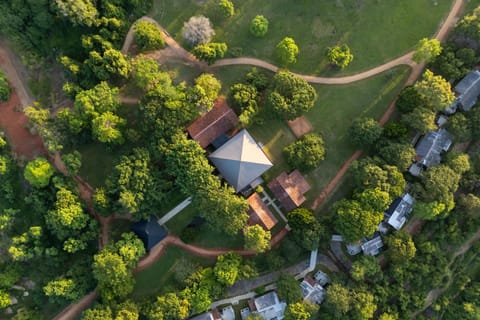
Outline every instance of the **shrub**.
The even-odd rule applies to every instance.
[[[232,17],[235,13],[235,9],[234,5],[231,1],[227,0],[220,0],[218,3],[218,8],[222,16],[223,16],[226,18]]]
[[[193,54],[200,60],[206,61],[210,65],[214,63],[218,59],[223,58],[228,48],[225,43],[210,43],[206,44],[197,45],[193,50]]]
[[[299,52],[298,46],[296,44],[293,38],[287,37],[286,37],[278,43],[276,47],[276,51],[278,59],[279,59],[282,64],[291,64],[295,63]]]
[[[309,133],[311,134],[307,134],[297,141],[289,145],[284,149],[284,153],[286,154],[288,163],[293,167],[302,170],[308,170],[317,167],[320,163],[325,157],[325,151],[323,138],[319,135],[314,133]]]
[[[11,90],[8,83],[7,79],[4,73],[0,71],[0,102],[4,102],[9,100],[10,96]]]
[[[251,34],[257,37],[263,37],[268,31],[269,20],[262,15],[257,15],[256,17],[252,19],[250,26],[250,30]]]
[[[345,44],[341,45],[343,46],[337,46],[329,48],[328,47],[327,53],[327,57],[330,63],[331,63],[342,69],[346,67],[351,63],[353,59],[353,55],[351,52],[349,47]]]
[[[152,22],[140,21],[135,24],[134,29],[134,35],[135,41],[142,51],[147,50],[154,50],[159,49],[164,47],[164,40],[161,32],[156,25]]]

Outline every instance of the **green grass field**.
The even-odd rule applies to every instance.
[[[203,266],[213,265],[215,261],[196,257],[176,247],[169,246],[162,257],[156,262],[148,268],[136,274],[135,277],[136,282],[132,296],[134,299],[138,300],[144,297],[155,295],[160,295],[168,292],[180,290],[182,286],[174,279],[175,266],[180,262],[182,257],[193,262],[194,263]]]
[[[276,63],[274,49],[277,43],[286,36],[293,37],[297,42],[300,52],[297,63],[289,68],[295,71],[311,74],[336,75],[357,73],[383,63],[411,50],[419,39],[433,36],[450,8],[452,1],[448,0],[327,0],[318,1],[308,0],[299,1],[289,0],[233,0],[236,8],[236,15],[226,22],[215,17],[212,1],[178,0],[155,0],[150,15],[168,30],[178,41],[182,44],[181,30],[183,23],[195,14],[203,14],[210,18],[214,24],[216,35],[214,41],[226,42],[229,47],[229,55],[250,56]],[[324,54],[328,46],[347,43],[355,56],[352,64],[343,71],[333,70],[328,67]],[[260,13],[269,19],[269,30],[266,36],[260,39],[253,37],[249,32],[250,20]]]
[[[305,175],[313,188],[306,194],[308,200],[307,205],[315,198],[334,176],[341,166],[351,155],[355,151],[355,147],[349,142],[348,129],[354,119],[361,116],[367,116],[379,119],[399,92],[409,73],[409,67],[399,67],[365,80],[346,85],[314,85],[319,97],[313,109],[304,116],[312,123],[314,132],[322,133],[327,151],[325,159],[318,168]],[[273,178],[283,171],[290,170],[282,153],[283,148],[296,140],[286,122],[274,119],[268,119],[265,123],[252,126],[249,130],[258,141],[264,144],[264,150],[275,165],[265,175],[266,180]],[[223,91],[226,95],[229,87],[234,83],[241,82],[245,74],[251,68],[243,66],[220,68],[214,74],[223,82]]]

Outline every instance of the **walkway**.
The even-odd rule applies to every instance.
[[[183,201],[157,221],[159,223],[157,224],[163,225],[171,219],[177,214],[189,205],[191,204],[193,198],[189,197]]]

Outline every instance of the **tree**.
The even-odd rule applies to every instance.
[[[375,303],[375,298],[372,293],[360,291],[361,292],[355,291],[353,294],[353,300],[352,311],[355,316],[355,319],[365,320],[372,319],[377,307]]]
[[[389,165],[378,166],[372,159],[367,158],[362,160],[353,162],[350,170],[352,177],[354,188],[360,191],[369,188],[375,189],[377,188],[390,194],[391,198],[395,198],[399,196],[404,192],[406,184],[404,177],[397,167]]]
[[[148,90],[152,88],[156,83],[160,82],[162,78],[169,78],[169,75],[167,73],[159,71],[159,64],[153,59],[140,57],[133,60],[133,79],[136,86],[143,90]]]
[[[89,0],[77,0],[73,1],[65,0],[55,0],[55,4],[60,14],[65,17],[75,25],[81,25],[89,27],[96,25],[98,17],[98,12],[94,4]]]
[[[94,262],[92,266],[92,272],[94,277],[98,283],[98,292],[105,301],[113,301],[119,298],[125,298],[133,289],[135,281],[132,274],[127,268],[127,266],[120,255],[116,253],[113,253],[107,250],[104,250],[94,256]]]
[[[0,309],[2,309],[6,308],[11,304],[11,300],[9,295],[6,291],[2,290],[0,290]]]
[[[264,252],[270,248],[270,244],[271,234],[270,232],[265,230],[259,225],[249,226],[249,227],[245,228],[244,234],[245,238],[245,248],[260,253]]]
[[[410,166],[413,162],[415,160],[416,154],[415,150],[411,144],[403,143],[389,143],[381,148],[379,152],[380,156],[389,164],[397,166],[400,171],[406,171]]]
[[[277,44],[276,49],[276,53],[278,58],[282,64],[286,65],[295,63],[299,52],[298,46],[296,44],[293,38],[287,37],[283,39]]]
[[[325,233],[325,231],[323,227],[310,210],[303,208],[297,208],[287,214],[289,226],[292,228],[292,235],[296,242],[300,245],[307,250],[313,250],[318,248],[320,241],[323,237]]]
[[[409,113],[419,106],[424,107],[424,102],[421,95],[418,92],[414,86],[405,86],[400,93],[396,102],[396,106],[400,112],[405,113]]]
[[[82,315],[82,320],[114,320],[112,312],[110,308],[111,307],[105,306],[107,307],[99,307],[85,310]]]
[[[411,112],[407,114],[402,115],[401,121],[406,125],[419,133],[424,134],[430,130],[436,130],[437,128],[435,120],[436,113],[432,110],[425,108],[420,107],[415,109]]]
[[[447,160],[447,164],[451,169],[457,173],[462,175],[469,171],[471,168],[470,159],[468,154],[456,153],[450,153],[448,156]]]
[[[458,80],[462,78],[474,67],[477,62],[474,49],[468,48],[462,48],[458,49],[451,45],[446,45],[443,49],[441,53],[435,60],[432,66],[436,72],[451,81]]]
[[[362,190],[364,191],[354,193],[353,198],[359,202],[364,209],[375,211],[379,211],[383,212],[388,208],[392,201],[392,199],[387,191],[383,191],[379,187],[375,188],[369,188]]]
[[[193,53],[198,59],[206,62],[210,65],[214,63],[217,60],[223,58],[228,49],[227,45],[224,43],[215,43],[211,43],[203,44],[196,45],[193,49]]]
[[[0,70],[0,102],[4,102],[9,100],[10,96],[11,90],[9,86],[7,78],[4,73]]]
[[[434,75],[433,72],[427,69],[424,73],[421,81],[417,81],[414,86],[417,91],[430,108],[437,111],[441,111],[448,107],[455,99],[455,95],[451,89],[451,86],[449,82],[445,80],[442,76],[438,75]]]
[[[45,219],[47,224],[58,238],[62,240],[71,235],[73,231],[78,231],[86,227],[89,220],[89,215],[85,214],[77,196],[73,194],[69,189],[61,188],[57,191],[56,196],[55,209],[47,212]]]
[[[375,119],[371,118],[358,118],[353,121],[349,131],[350,138],[354,144],[364,148],[373,146],[380,138],[382,134],[383,130]]]
[[[218,8],[222,16],[226,18],[230,18],[230,17],[234,16],[235,12],[235,8],[233,3],[231,1],[227,0],[219,0],[218,3]]]
[[[136,267],[138,262],[146,253],[144,245],[141,239],[140,239],[132,232],[130,232],[121,234],[121,240],[117,241],[114,246],[115,250],[122,258],[128,269],[132,269]]]
[[[115,87],[110,87],[106,81],[101,82],[91,89],[79,92],[75,97],[74,108],[85,120],[91,120],[101,114],[108,112],[115,113],[121,104],[119,97],[119,89]]]
[[[437,201],[432,202],[428,203],[420,201],[416,201],[414,207],[413,213],[419,217],[426,220],[432,220],[436,218],[446,211],[446,205]]]
[[[20,235],[12,238],[12,243],[8,250],[9,254],[14,261],[27,261],[32,259],[35,257],[41,256],[44,252],[44,248],[42,245],[42,240],[43,232],[42,227],[38,226],[31,226],[27,231]]]
[[[349,47],[345,44],[344,44],[340,46],[339,45],[332,47],[328,48],[327,53],[327,58],[329,61],[331,63],[342,69],[343,69],[349,65],[352,61],[354,56],[351,52]]]
[[[407,139],[408,135],[408,127],[404,124],[398,121],[388,121],[383,127],[383,136],[390,140],[404,141]]]
[[[344,317],[348,313],[352,307],[353,300],[349,289],[337,283],[333,283],[327,287],[326,292],[326,299],[325,303],[329,309],[331,309],[336,316],[340,318]]]
[[[160,49],[164,47],[164,41],[162,33],[155,23],[147,21],[137,21],[134,26],[134,36],[136,44],[139,46],[141,51],[146,51]]]
[[[241,113],[239,119],[243,126],[248,126],[252,124],[254,120],[254,118],[258,113],[258,101],[259,95],[257,90],[255,86],[248,84],[238,83],[233,85],[230,89],[230,97],[232,101],[233,106],[241,109]]]
[[[237,278],[242,260],[241,256],[235,253],[229,253],[218,256],[217,261],[213,270],[216,278],[220,283],[226,286],[230,286],[234,284]]]
[[[285,274],[280,276],[277,282],[277,290],[280,298],[290,304],[302,301],[302,297],[300,284],[294,277],[290,275]]]
[[[480,205],[480,198],[473,194],[470,193],[466,195],[461,194],[458,200],[458,204],[459,208],[468,214],[473,215],[477,215],[479,211]]]
[[[257,16],[253,18],[250,24],[250,33],[256,37],[263,37],[268,31],[269,20],[262,15],[257,15]]]
[[[50,180],[54,173],[54,169],[48,161],[44,157],[39,157],[27,163],[25,168],[24,175],[25,179],[34,187],[39,188],[44,188],[49,184]]]
[[[202,93],[200,97],[197,97],[197,103],[202,113],[206,113],[212,109],[215,99],[217,98],[222,85],[220,81],[216,79],[213,75],[208,73],[204,73],[195,79],[195,85],[201,90],[198,90]]]
[[[81,167],[81,161],[82,155],[76,150],[73,151],[73,152],[65,154],[61,156],[62,161],[65,165],[67,169],[67,171],[70,176],[74,176],[78,174]]]
[[[270,105],[276,113],[287,120],[292,120],[298,117],[302,114],[309,111],[313,107],[318,96],[314,88],[304,80],[287,71],[279,71],[273,78],[272,90],[268,96],[268,101]]]
[[[425,200],[430,202],[434,201],[438,201],[445,204],[448,208],[453,209],[454,204],[453,201],[453,193],[457,191],[461,177],[461,174],[456,172],[446,165],[439,165],[428,170],[422,176],[422,180],[425,190],[423,197]]]
[[[463,113],[457,112],[453,116],[449,117],[449,120],[447,124],[447,128],[450,133],[454,136],[456,141],[462,142],[466,142],[472,139],[473,134],[470,119],[466,117]]]
[[[356,281],[360,282],[367,281],[372,282],[376,282],[382,279],[382,271],[379,264],[377,260],[374,256],[366,256],[362,256],[352,264],[352,268],[350,270],[350,274],[352,278]]]
[[[377,230],[378,225],[383,219],[383,211],[376,211],[365,208],[357,201],[353,200],[344,200],[339,201],[334,205],[335,219],[334,223],[337,231],[345,237],[346,241],[351,242],[357,241],[365,237],[370,236]]]
[[[407,232],[403,231],[398,231],[393,234],[387,237],[386,238],[386,243],[389,249],[388,251],[388,255],[392,262],[396,264],[405,263],[410,260],[414,259],[416,252],[416,248],[411,236]]]
[[[99,141],[104,143],[123,144],[125,140],[121,131],[121,130],[126,124],[126,120],[108,111],[99,115],[92,120],[92,133],[95,138]]]
[[[291,167],[296,168],[302,170],[306,170],[313,169],[319,166],[320,162],[325,159],[325,149],[323,139],[320,135],[314,133],[310,133],[305,135],[301,138],[293,143],[284,148],[283,150],[287,157],[287,161]]]
[[[441,44],[439,40],[435,39],[422,38],[417,44],[414,52],[413,59],[415,62],[419,63],[423,61],[428,62],[432,62],[435,58],[441,54],[442,50]]]
[[[150,309],[147,313],[147,318],[150,320],[179,320],[186,319],[189,314],[190,305],[187,299],[175,293],[168,293],[164,295],[157,297],[156,301],[151,305]]]
[[[318,310],[318,306],[312,304],[308,302],[299,302],[295,303],[289,304],[285,310],[285,320],[307,320],[311,319],[311,316]]]
[[[98,80],[104,81],[105,80],[109,80],[120,77],[121,78],[128,78],[131,70],[131,66],[130,61],[126,58],[124,54],[117,50],[113,49],[108,49],[101,53],[94,50],[90,51],[88,59],[86,60],[86,64],[94,74]]]
[[[200,15],[201,16],[192,16],[188,21],[184,23],[182,31],[182,35],[185,40],[193,47],[199,44],[207,44],[211,40],[215,33],[209,19],[205,17]]]
[[[46,296],[50,297],[50,301],[54,302],[58,300],[54,297],[60,297],[72,301],[79,299],[82,296],[78,294],[82,294],[76,288],[76,282],[72,279],[61,278],[54,280],[50,281],[42,288]]]

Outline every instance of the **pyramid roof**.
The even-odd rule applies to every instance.
[[[165,228],[158,224],[155,217],[151,216],[149,221],[142,220],[131,225],[131,229],[143,242],[147,251],[148,251],[159,242],[165,238],[168,233]]]
[[[227,182],[238,192],[243,189],[269,169],[273,165],[257,143],[247,131],[245,128],[209,156],[210,159]]]

